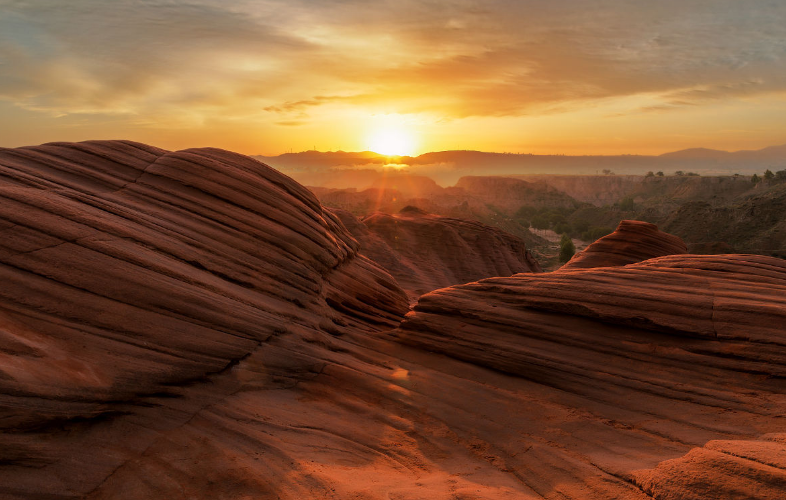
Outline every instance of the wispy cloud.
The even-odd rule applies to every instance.
[[[786,2],[763,0],[557,0],[420,1],[302,0],[274,1],[164,0],[0,0],[0,98],[25,108],[59,115],[77,113],[127,114],[134,117],[187,115],[234,117],[265,116],[283,125],[302,124],[314,109],[330,104],[374,110],[427,113],[444,118],[529,115],[581,108],[601,99],[643,94],[660,96],[652,111],[786,91]]]

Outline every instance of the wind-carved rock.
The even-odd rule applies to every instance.
[[[685,244],[679,237],[660,231],[655,224],[632,220],[622,220],[614,232],[597,240],[581,252],[577,253],[570,261],[560,268],[560,270],[601,267],[622,266],[643,261],[651,258],[669,255],[687,254],[687,248]]]

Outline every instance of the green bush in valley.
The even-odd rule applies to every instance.
[[[632,197],[627,197],[620,200],[620,201],[618,205],[621,210],[628,211],[632,211],[636,209],[636,205]]]
[[[571,238],[566,234],[562,234],[560,245],[559,260],[564,263],[569,261],[575,253],[576,249],[574,244]]]
[[[582,234],[582,240],[587,241],[594,241],[615,231],[612,228],[608,227],[593,226]]]
[[[585,220],[577,220],[572,223],[573,230],[579,235],[587,231],[590,227],[589,221]]]
[[[563,221],[556,224],[553,229],[557,234],[570,233],[571,231],[571,227],[568,223]]]
[[[519,208],[514,215],[514,218],[518,218],[523,219],[530,220],[539,213],[538,209],[532,206],[523,205]]]
[[[543,230],[550,228],[550,223],[548,219],[542,215],[538,215],[532,218],[531,223],[532,227],[536,229]]]

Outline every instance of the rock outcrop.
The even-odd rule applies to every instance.
[[[560,268],[560,270],[601,267],[622,266],[662,256],[688,253],[684,242],[679,238],[670,234],[660,231],[656,225],[646,222],[631,220],[622,220],[614,232],[597,240],[582,251],[573,256],[570,261]]]
[[[785,448],[782,436],[769,435],[783,431],[781,420],[786,403],[786,262],[775,258],[743,255],[717,256],[674,255],[621,267],[603,267],[490,279],[443,289],[424,296],[395,335],[408,345],[508,374],[520,381],[508,387],[526,393],[531,404],[515,409],[516,423],[484,410],[492,421],[512,427],[507,440],[476,433],[479,441],[495,441],[495,456],[544,498],[621,498],[675,499],[680,498],[780,498],[786,484]]]
[[[499,229],[478,222],[434,215],[412,206],[403,208],[398,214],[373,213],[359,221],[348,212],[337,209],[333,210],[360,243],[361,253],[384,267],[409,294],[413,300],[426,292],[451,285],[464,283],[488,277],[507,276],[524,272],[540,272],[540,266],[527,250],[524,241]]]
[[[196,149],[173,153],[131,142],[107,141],[0,150],[0,336],[0,493],[21,496],[83,494],[72,482],[89,491],[124,461],[137,444],[119,450],[114,442],[81,449],[98,422],[129,414],[138,416],[141,409],[177,397],[177,390],[229,371],[242,360],[262,356],[289,337],[331,349],[335,336],[378,331],[395,326],[407,309],[407,298],[388,273],[357,253],[358,244],[332,213],[323,210],[311,192],[270,168],[247,157],[215,149]],[[278,357],[262,378],[271,386],[294,383],[302,376],[312,376],[322,362],[307,359],[305,348]],[[183,417],[176,403],[144,424],[142,434]],[[181,404],[194,410],[215,396],[201,395]]]
[[[617,499],[782,498],[785,474],[782,414],[786,414],[786,262],[769,257],[671,255],[624,266],[519,274],[448,287],[426,294],[397,330],[407,307],[407,297],[389,273],[359,251],[363,228],[390,248],[390,244],[367,226],[322,208],[311,194],[285,176],[249,158],[214,149],[169,152],[135,143],[111,141],[0,150],[0,499],[277,499]],[[418,229],[450,226],[458,234],[473,234],[471,225],[436,222],[429,216],[414,211],[392,218]],[[430,248],[455,240],[439,235],[427,241]],[[399,237],[394,220],[380,225]]]

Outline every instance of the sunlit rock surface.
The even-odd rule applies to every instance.
[[[507,388],[529,401],[495,414],[485,407],[480,413],[499,425],[496,432],[477,431],[478,440],[494,443],[496,456],[504,457],[504,465],[535,490],[534,496],[578,498],[771,498],[781,498],[786,484],[783,437],[768,434],[782,432],[786,398],[786,261],[769,257],[740,255],[710,256],[679,255],[658,258],[622,267],[603,267],[489,279],[439,290],[424,296],[395,335],[401,343],[506,374],[515,380]]]
[[[374,213],[359,221],[347,211],[332,209],[361,244],[361,253],[383,266],[414,299],[426,292],[452,285],[464,283],[488,277],[505,276],[525,272],[540,272],[539,264],[527,250],[523,240],[498,229],[476,221],[465,220],[429,214],[414,207],[405,207],[399,214]]]
[[[622,220],[614,232],[594,242],[581,252],[577,253],[561,270],[615,266],[623,266],[656,257],[687,253],[687,247],[681,239],[673,235],[660,231],[656,225],[646,222],[631,220]]]
[[[572,499],[783,498],[785,444],[782,417],[786,412],[786,262],[761,256],[667,256],[625,266],[519,274],[444,288],[425,295],[397,329],[407,310],[407,298],[392,276],[362,254],[350,231],[306,190],[272,169],[243,156],[209,148],[171,153],[137,143],[111,141],[0,150],[0,448],[0,498],[177,499]]]

